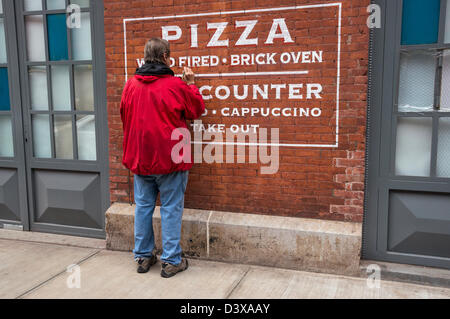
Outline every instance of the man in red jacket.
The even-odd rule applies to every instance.
[[[123,150],[123,164],[134,173],[135,223],[135,247],[133,251],[139,273],[145,273],[157,260],[153,250],[155,246],[152,219],[158,193],[160,193],[161,207],[161,223],[163,252],[160,259],[162,263],[161,276],[167,278],[188,268],[188,261],[181,257],[180,239],[182,215],[184,207],[184,198],[188,177],[188,172],[192,165],[192,159],[177,164],[171,159],[172,148],[180,141],[171,139],[173,130],[181,128],[187,129],[186,120],[198,119],[205,110],[203,99],[194,83],[194,73],[189,68],[185,68],[183,79],[176,77],[170,67],[170,49],[168,41],[153,37],[146,45],[144,56],[145,63],[126,84],[123,92],[120,110],[124,133]]]

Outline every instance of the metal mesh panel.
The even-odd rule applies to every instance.
[[[400,76],[399,91],[398,110],[402,112],[429,111],[433,111],[434,97],[434,91],[436,64],[436,56],[434,52],[421,51],[417,51],[412,53],[402,52],[400,62]]]
[[[441,93],[441,102],[440,109],[441,111],[450,112],[450,50],[447,50],[443,52],[442,70]]]

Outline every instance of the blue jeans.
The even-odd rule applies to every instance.
[[[152,219],[156,203],[158,192],[160,193],[161,209],[161,223],[162,245],[163,252],[160,260],[177,266],[181,261],[181,249],[180,244],[182,215],[184,207],[184,194],[186,189],[188,178],[188,171],[180,171],[165,175],[151,175],[147,176],[137,175],[134,176],[134,196],[136,205],[134,231],[135,229],[135,247],[133,251],[135,258],[151,258],[155,246]]]

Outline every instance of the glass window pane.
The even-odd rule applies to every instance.
[[[10,99],[9,88],[8,73],[8,69],[6,68],[0,68],[0,111],[6,111],[10,110]]]
[[[421,0],[403,0],[402,25],[402,29],[401,44],[405,45],[422,44],[427,44],[436,43],[438,39],[440,8],[440,0],[429,0],[425,1]]]
[[[12,125],[11,116],[9,115],[0,115],[0,157],[14,157],[13,137],[12,130]]]
[[[66,65],[58,66],[55,65],[51,67],[51,71],[52,79],[51,77],[52,87],[53,109],[57,111],[64,111],[71,110],[70,84],[70,79],[69,66]]]
[[[49,120],[49,115],[36,115],[32,115],[33,142],[34,157],[39,158],[52,158],[51,145],[50,129]]]
[[[95,121],[95,115],[79,115],[76,122],[77,127],[78,149],[78,155],[80,160],[96,160],[96,144]]]
[[[4,20],[2,17],[0,20],[0,63],[7,63],[6,42],[5,37]]]
[[[32,15],[25,17],[26,34],[27,44],[27,56],[29,61],[46,61],[45,48],[45,41],[44,32],[43,15]]]
[[[72,52],[72,56],[73,60],[92,60],[91,36],[90,17],[90,13],[81,13],[81,28],[75,28],[71,29]]]
[[[55,150],[56,158],[63,159],[73,159],[73,149],[72,126],[72,115],[54,115],[54,123],[55,145]]]
[[[450,112],[450,50],[447,50],[443,52],[443,54],[442,75],[441,88],[441,102],[440,109],[441,111]]]
[[[450,177],[450,118],[441,118],[439,122],[438,146],[437,163],[437,177]]]
[[[65,0],[46,0],[47,8],[48,10],[65,9]]]
[[[39,0],[24,0],[24,5],[25,11],[33,11],[42,10],[42,2]]]
[[[400,59],[400,75],[399,92],[398,111],[403,112],[432,111],[434,103],[434,89],[436,66],[437,61],[435,52],[417,51],[415,52],[402,52]]]
[[[410,118],[404,117],[398,119],[397,128],[396,155],[395,168],[396,166],[396,175],[421,176],[430,176],[431,147],[432,127],[432,118]]]
[[[49,54],[49,58],[51,61],[64,60],[68,60],[68,44],[67,35],[66,14],[52,14],[47,16],[48,40]]]
[[[90,1],[88,0],[71,0],[70,3],[73,4],[77,4],[81,7],[89,7],[90,3]]]
[[[94,109],[94,103],[93,82],[92,65],[79,65],[74,67],[75,97],[75,102],[76,110],[93,111]]]
[[[49,109],[47,85],[47,72],[45,66],[38,66],[34,67],[30,67],[29,70],[30,94],[31,100],[31,108],[34,110],[47,110]]]
[[[2,0],[0,0],[0,14],[4,13],[3,12],[3,7]]]

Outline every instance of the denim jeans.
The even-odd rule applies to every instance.
[[[181,261],[181,249],[180,244],[182,215],[184,207],[184,194],[186,189],[188,178],[188,171],[180,171],[164,175],[151,175],[147,176],[137,175],[134,176],[134,196],[136,205],[134,231],[135,229],[135,247],[133,251],[135,258],[151,258],[155,246],[152,219],[156,203],[158,192],[160,193],[161,209],[161,223],[162,245],[163,252],[160,260],[177,266]]]

